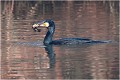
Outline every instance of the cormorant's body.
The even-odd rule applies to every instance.
[[[105,43],[108,41],[103,41],[93,40],[85,38],[63,38],[56,40],[52,40],[53,35],[55,30],[55,25],[53,21],[51,20],[45,20],[43,21],[33,25],[33,29],[37,31],[40,31],[36,28],[42,26],[47,28],[48,30],[48,32],[47,32],[43,42],[45,44],[52,44],[57,45],[70,44],[76,44],[76,45],[80,44],[91,43]]]
[[[58,40],[54,40],[51,42],[49,43],[52,44],[58,45],[69,44],[69,45],[72,44],[79,44],[92,43],[106,43],[102,41],[97,41],[89,39],[83,38],[62,38]]]

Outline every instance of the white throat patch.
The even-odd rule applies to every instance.
[[[49,27],[49,23],[47,22],[44,23],[46,27]]]

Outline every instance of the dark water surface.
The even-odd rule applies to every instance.
[[[62,1],[56,2],[52,1],[46,2],[31,2],[17,1],[15,2],[2,2],[2,12],[1,41],[1,45],[2,43],[1,50],[1,75],[2,79],[58,79],[118,79],[119,75],[119,61],[118,32],[118,14],[116,13],[116,9],[109,8],[106,3],[105,5],[101,2],[93,2],[95,1],[90,2],[76,1],[77,2],[69,1],[68,2]],[[42,29],[42,32],[34,32],[31,28],[34,22],[40,21],[44,19],[48,19],[51,18],[55,21],[56,29],[54,36],[54,39],[69,37],[84,37],[96,40],[110,40],[113,42],[105,44],[83,45],[69,45],[55,46],[50,45],[45,47],[42,42],[44,38],[46,31],[46,29]]]

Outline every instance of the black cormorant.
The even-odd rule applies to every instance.
[[[43,42],[45,44],[52,44],[56,45],[69,44],[75,44],[79,45],[77,44],[91,43],[105,43],[109,41],[105,41],[93,40],[85,38],[63,38],[56,40],[52,40],[53,35],[55,30],[55,25],[53,21],[54,20],[48,19],[46,20],[44,20],[40,22],[36,23],[32,26],[33,30],[36,31],[40,32],[40,28],[39,30],[38,27],[46,27],[48,30],[48,32],[47,32]]]

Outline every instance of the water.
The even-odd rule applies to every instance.
[[[101,2],[84,2],[76,1],[78,2],[67,1],[69,2],[64,1],[54,2],[55,1],[43,2],[28,2],[22,1],[24,2],[15,1],[17,2],[2,2],[2,15],[1,38],[1,74],[1,78],[4,79],[118,79],[119,73],[119,59],[118,54],[119,56],[118,33],[118,23],[117,14],[115,10],[112,13],[110,9]],[[33,23],[40,21],[44,19],[48,19],[51,18],[55,21],[56,29],[54,36],[54,39],[73,37],[82,37],[89,38],[95,40],[110,40],[113,42],[105,44],[83,45],[66,45],[56,46],[54,45],[44,46],[42,42],[44,38],[46,31],[47,30],[43,28],[41,32],[34,32],[31,27],[32,27]]]

